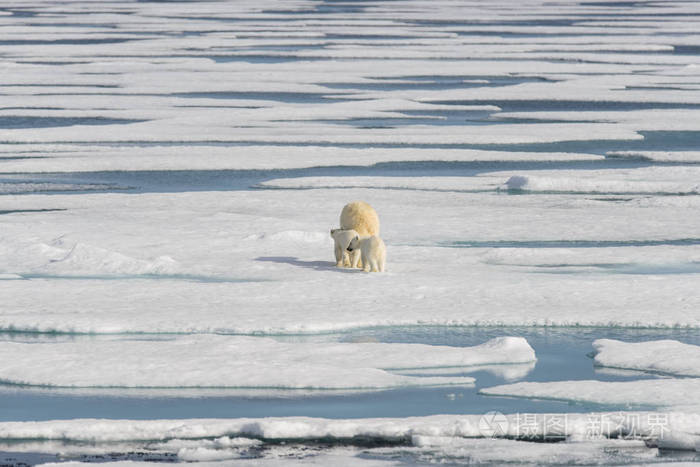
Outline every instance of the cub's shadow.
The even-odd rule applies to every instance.
[[[289,264],[294,266],[312,269],[319,271],[329,271],[345,273],[354,273],[361,270],[357,269],[343,268],[336,267],[334,262],[322,261],[304,261],[294,257],[278,257],[275,256],[271,257],[260,257],[256,258],[256,261],[280,263],[283,264]]]

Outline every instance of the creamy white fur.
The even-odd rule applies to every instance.
[[[346,204],[341,212],[340,221],[340,225],[342,229],[353,229],[360,235],[379,235],[380,231],[380,225],[378,215],[372,206],[365,202],[361,201],[357,201]]]
[[[362,265],[365,272],[384,272],[386,257],[386,247],[382,239],[378,235],[368,236],[358,236],[353,237],[347,249],[352,253],[356,252],[359,248],[361,255]],[[356,267],[354,263],[352,267]]]
[[[360,251],[349,252],[347,249],[352,239],[358,235],[357,231],[350,229],[333,229],[329,232],[334,241],[334,250],[337,267],[358,267],[351,265],[356,265],[359,260],[360,255]]]

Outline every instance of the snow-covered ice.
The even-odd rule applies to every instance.
[[[542,177],[536,177],[519,175],[510,177],[505,183],[505,187],[510,190],[557,192],[607,193],[608,194],[631,193],[652,193],[681,195],[686,194],[700,194],[700,184],[690,182],[686,184],[675,184],[659,182],[647,182],[600,180],[586,180],[566,178]]]
[[[632,381],[614,382],[591,380],[536,382],[522,382],[480,389],[480,394],[538,399],[594,403],[594,404],[624,406],[635,408],[643,407],[684,409],[696,412],[700,410],[700,401],[697,396],[700,391],[700,379],[692,378],[676,379],[663,378]]]
[[[698,415],[675,412],[618,412],[614,413],[498,415],[498,427],[503,429],[494,433],[484,416],[475,415],[469,416],[441,415],[428,417],[340,420],[301,417],[227,420],[220,419],[156,420],[149,421],[84,419],[64,421],[6,423],[0,424],[0,442],[14,443],[17,451],[42,452],[42,444],[49,453],[59,447],[54,443],[63,443],[68,453],[108,448],[115,443],[130,443],[138,449],[154,453],[168,452],[181,454],[184,460],[242,457],[248,449],[272,442],[268,455],[275,456],[275,440],[284,440],[292,451],[295,443],[306,443],[321,440],[331,444],[362,445],[372,440],[378,448],[363,450],[380,458],[401,452],[428,459],[452,458],[461,459],[477,458],[485,462],[513,462],[519,454],[531,462],[552,457],[564,462],[579,459],[595,464],[605,464],[631,456],[639,461],[649,461],[659,456],[656,448],[646,448],[644,441],[652,445],[691,440],[698,427]],[[678,445],[679,448],[694,450],[693,444]],[[556,443],[531,442],[543,440],[560,441]]]
[[[201,388],[322,389],[350,390],[379,389],[404,386],[473,385],[474,378],[457,376],[424,376],[418,377],[395,374],[396,370],[437,368],[468,371],[468,367],[515,363],[535,362],[535,353],[524,339],[515,337],[493,339],[479,346],[467,348],[413,344],[367,343],[286,343],[267,338],[207,335],[182,337],[171,340],[85,340],[55,343],[9,342],[0,343],[0,351],[5,357],[0,368],[0,379],[7,384],[71,388]]]
[[[403,325],[580,325],[649,327],[700,326],[695,274],[683,274],[697,262],[698,202],[694,197],[665,197],[660,202],[639,198],[619,202],[559,195],[513,196],[503,192],[469,193],[430,191],[402,191],[370,189],[322,189],[146,194],[21,195],[0,197],[0,210],[65,209],[61,211],[16,213],[0,216],[3,228],[0,273],[28,280],[0,280],[4,312],[0,317],[0,329],[94,333],[147,332],[309,333],[372,326]],[[387,274],[369,276],[357,271],[334,268],[330,229],[337,227],[341,206],[353,199],[365,199],[378,210],[387,251]],[[614,274],[616,269],[636,264],[679,268],[677,274]],[[603,263],[585,275],[559,274],[551,265],[586,267],[599,259]]]
[[[631,462],[653,462],[658,466],[659,450],[654,448],[647,448],[642,440],[608,440],[578,442],[539,443],[498,439],[478,439],[422,436],[415,438],[412,446],[367,449],[348,447],[336,447],[320,451],[308,446],[270,447],[266,450],[263,457],[245,458],[241,450],[231,449],[183,448],[177,451],[177,458],[182,461],[198,461],[204,467],[217,467],[230,464],[235,459],[235,465],[245,466],[249,465],[271,467],[297,465],[390,467],[404,465],[420,465],[438,462],[481,464],[522,463],[529,465],[545,460],[556,465],[578,464],[595,465],[611,465],[616,462],[627,466]],[[105,463],[110,467],[145,467],[153,464],[121,461]],[[86,467],[87,463],[68,462],[40,464],[44,467]],[[674,466],[683,465],[674,462]]]
[[[482,436],[478,425],[482,416],[466,415],[444,415],[431,417],[387,418],[343,420],[320,419],[301,417],[253,419],[165,420],[60,420],[44,422],[6,422],[0,424],[0,437],[3,441],[20,440],[58,440],[78,442],[158,441],[228,437],[245,437],[261,439],[318,439],[326,437],[349,439],[362,436],[391,440],[403,439],[418,435],[476,437]],[[678,417],[682,427],[697,422],[697,416],[686,415]],[[541,424],[536,427],[536,434],[543,435],[547,427]],[[508,430],[513,429],[514,434],[517,426],[508,424]],[[574,419],[586,418],[582,415],[574,415]],[[537,419],[540,423],[544,416],[538,415]],[[507,416],[506,420],[512,420],[514,416]],[[586,428],[578,425],[574,429]]]
[[[573,464],[604,465],[611,465],[617,462],[646,461],[655,459],[658,455],[658,449],[649,449],[642,440],[613,440],[609,439],[580,442],[538,443],[505,439],[480,439],[453,437],[416,436],[412,439],[415,446],[413,450],[419,453],[418,459],[452,459],[467,460],[471,463],[480,464],[532,463],[536,464],[544,460],[552,464],[569,465]]]
[[[289,189],[350,188],[397,189],[452,191],[484,191],[498,189],[500,180],[493,176],[487,177],[360,177],[355,176],[351,177],[304,177],[268,180],[257,185],[263,188]]]
[[[327,166],[367,166],[395,161],[487,162],[492,161],[546,162],[567,161],[591,161],[604,159],[602,155],[567,153],[542,153],[456,149],[390,148],[357,148],[312,146],[303,147],[271,146],[262,145],[237,147],[197,146],[182,145],[141,147],[137,150],[131,147],[60,146],[37,145],[32,152],[25,153],[23,158],[5,159],[0,155],[3,172],[14,173],[120,171],[191,170],[259,170],[292,169]],[[36,156],[49,151],[53,156],[49,159]]]
[[[695,5],[670,3],[628,6],[528,3],[526,19],[508,3],[483,9],[479,5],[413,1],[398,16],[392,3],[358,7],[352,18],[342,8],[325,10],[312,1],[287,4],[281,12],[276,1],[171,6],[167,15],[149,3],[116,2],[87,9],[40,2],[43,14],[34,14],[33,5],[23,5],[31,16],[3,15],[3,106],[0,110],[0,139],[13,144],[14,152],[40,155],[44,161],[21,159],[3,161],[8,171],[52,171],[196,169],[301,167],[345,163],[350,157],[329,157],[322,152],[306,153],[295,144],[385,144],[402,146],[400,151],[364,147],[357,163],[415,159],[410,144],[503,144],[597,140],[640,141],[644,130],[695,130],[697,76]],[[261,157],[235,147],[225,149],[186,144],[169,152],[167,146],[177,142],[262,144],[267,143],[290,145]],[[464,112],[459,131],[444,125],[449,112]],[[113,146],[76,151],[75,142],[102,144],[112,141]],[[429,160],[462,159],[436,148]],[[537,107],[537,102],[561,103],[557,111]],[[523,113],[517,106],[529,102],[535,107]],[[134,150],[128,143],[154,144]],[[615,22],[608,22],[610,11],[619,16]],[[468,112],[484,112],[474,121]],[[35,128],[27,127],[26,119],[35,119]],[[538,21],[543,15],[552,20],[545,24]],[[473,17],[475,22],[454,20]]]
[[[523,174],[510,175],[507,171],[488,172],[468,177],[451,177],[447,176],[435,177],[387,177],[375,176],[369,177],[355,176],[338,177],[300,177],[268,180],[257,185],[266,188],[291,189],[353,188],[404,189],[447,191],[483,191],[508,190],[534,192],[550,192],[604,194],[643,194],[688,195],[700,193],[700,184],[695,181],[700,173],[697,168],[672,168],[640,168],[633,170],[587,170],[547,172],[529,171],[527,175]]]
[[[235,1],[213,2],[66,2],[38,0],[4,4],[0,12],[0,282],[1,380],[24,391],[143,391],[160,386],[163,397],[188,388],[247,388],[254,397],[267,388],[381,389],[442,384],[473,386],[472,368],[492,371],[511,382],[527,376],[535,363],[533,349],[521,338],[502,338],[470,349],[409,343],[406,335],[387,343],[338,343],[336,334],[313,343],[288,337],[382,326],[595,326],[669,329],[669,340],[636,343],[596,339],[595,371],[637,371],[623,381],[527,381],[480,389],[482,393],[677,411],[566,415],[566,424],[549,423],[561,414],[507,414],[498,439],[486,439],[481,416],[340,420],[301,418],[190,420],[77,420],[0,424],[1,450],[76,454],[137,448],[210,464],[286,465],[291,458],[308,465],[395,465],[397,457],[411,462],[643,463],[660,461],[663,448],[694,450],[698,447],[698,351],[674,330],[700,328],[698,281],[700,270],[699,59],[697,2],[467,2],[412,0],[399,2]],[[388,248],[387,273],[378,276],[334,267],[330,236],[344,203],[364,199],[377,209]],[[338,446],[308,449],[329,439],[352,443],[369,439],[383,447]],[[28,339],[23,333],[119,334]],[[559,443],[527,443],[522,429],[540,442],[553,435]]]
[[[700,346],[686,344],[672,340],[647,341],[639,342],[625,342],[608,339],[600,339],[592,342],[596,353],[594,357],[595,364],[605,367],[656,372],[672,375],[700,377]]]

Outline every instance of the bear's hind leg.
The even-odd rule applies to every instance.
[[[364,251],[362,251],[362,267],[363,271],[368,272],[370,272],[370,262],[366,255]]]
[[[362,264],[363,264],[361,256],[361,251],[358,249],[356,249],[349,253],[350,259],[350,267],[353,268],[362,268]]]

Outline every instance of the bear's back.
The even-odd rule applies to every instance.
[[[340,225],[342,229],[351,229],[357,231],[358,234],[362,236],[379,234],[380,226],[378,216],[373,207],[367,203],[362,201],[356,201],[345,205],[341,213],[340,220]]]

